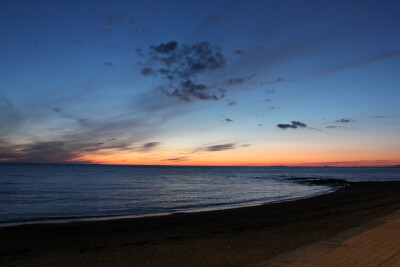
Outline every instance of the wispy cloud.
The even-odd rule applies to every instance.
[[[191,153],[194,153],[202,151],[211,152],[217,152],[221,151],[237,149],[243,147],[250,147],[251,145],[252,144],[247,144],[229,143],[222,143],[224,144],[219,144],[215,145],[205,146],[198,148],[194,151]]]
[[[344,123],[355,122],[355,120],[353,119],[341,119],[334,121],[337,123]]]
[[[391,51],[387,52],[386,52],[359,60],[349,62],[329,68],[322,71],[318,74],[329,74],[342,71],[353,68],[360,67],[370,64],[400,56],[400,49],[399,49]]]
[[[139,151],[149,151],[154,149],[161,145],[161,143],[159,142],[150,142],[143,144],[139,149]]]
[[[232,106],[237,105],[237,102],[236,101],[232,101],[228,103],[228,106]]]
[[[178,157],[174,158],[165,159],[162,161],[172,161],[174,162],[187,161],[191,159],[188,157]]]
[[[348,128],[344,126],[327,126],[324,128],[331,129],[344,128]]]

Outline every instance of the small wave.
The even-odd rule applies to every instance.
[[[294,177],[290,178],[286,178],[286,180],[293,181],[301,184],[316,185],[336,186],[349,186],[349,182],[343,179],[332,179],[334,178],[325,179],[310,177]]]

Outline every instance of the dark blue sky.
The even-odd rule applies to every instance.
[[[93,162],[97,163],[229,165],[322,164],[392,164],[400,161],[400,106],[400,3],[396,1],[1,1],[0,6],[0,127],[0,161],[39,162]]]

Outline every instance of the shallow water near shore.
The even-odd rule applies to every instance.
[[[25,223],[82,218],[120,216],[140,216],[219,209],[260,204],[307,197],[328,192],[344,184],[311,182],[332,179],[345,180],[350,182],[367,181],[400,181],[400,168],[349,168],[283,167],[185,167],[139,166],[91,165],[33,164],[2,164],[0,168],[0,226],[12,223]]]

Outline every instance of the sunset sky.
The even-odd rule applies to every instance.
[[[6,0],[0,3],[0,162],[188,165],[238,165],[261,166],[281,165],[298,166],[383,166],[400,164],[400,1],[88,1],[32,1]]]

